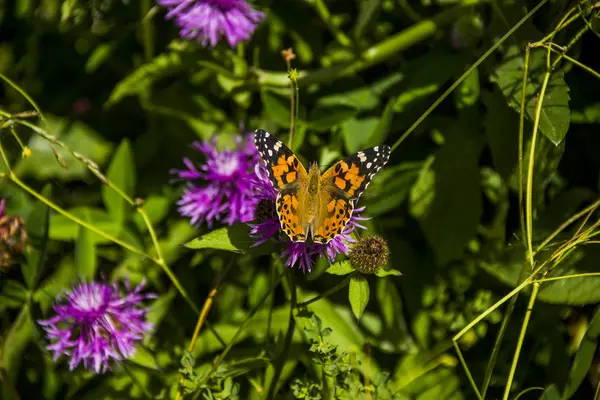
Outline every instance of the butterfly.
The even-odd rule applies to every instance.
[[[259,128],[254,134],[255,145],[265,165],[270,180],[277,192],[276,209],[282,229],[288,236],[292,242],[304,242],[310,237],[317,243],[326,244],[343,231],[353,212],[355,203],[367,187],[375,174],[387,163],[390,153],[390,147],[386,145],[378,146],[363,150],[336,163],[322,174],[317,163],[311,163],[308,172],[292,151],[274,136]]]

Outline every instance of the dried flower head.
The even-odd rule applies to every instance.
[[[254,10],[249,3],[244,0],[157,0],[160,5],[168,8],[167,18],[174,18],[181,29],[180,36],[187,39],[197,39],[204,47],[209,43],[214,48],[224,35],[231,47],[235,47],[240,42],[250,39],[257,26],[264,17],[262,12]]]
[[[62,355],[69,357],[69,369],[72,370],[82,361],[85,368],[96,373],[103,373],[110,369],[111,360],[119,361],[130,358],[135,354],[137,344],[153,326],[144,320],[149,308],[139,307],[143,300],[157,297],[152,294],[141,294],[144,282],[132,290],[126,281],[124,291],[115,284],[111,285],[103,282],[81,283],[74,286],[71,291],[60,296],[53,308],[56,316],[38,322],[44,329],[51,344],[46,348],[54,353],[54,362]]]
[[[11,267],[16,261],[18,257],[24,250],[28,237],[25,227],[24,220],[20,217],[6,215],[5,210],[5,201],[4,199],[0,201],[0,270],[5,270]]]
[[[388,264],[390,251],[386,240],[378,235],[372,235],[361,238],[353,245],[349,255],[350,260],[353,267],[360,272],[364,274],[373,274]]]

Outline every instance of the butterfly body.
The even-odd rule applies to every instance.
[[[370,182],[372,177],[388,160],[390,151],[388,146],[379,146],[364,150],[338,162],[322,174],[317,164],[312,162],[308,172],[290,149],[268,132],[258,129],[255,133],[255,144],[265,165],[271,182],[278,191],[276,210],[283,230],[293,242],[303,242],[311,237],[314,242],[325,244],[343,231],[351,216],[354,209],[354,204]]]

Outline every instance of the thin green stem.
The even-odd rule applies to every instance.
[[[531,293],[529,302],[519,337],[514,355],[513,360],[506,385],[503,400],[507,400],[509,396],[516,369],[520,355],[521,350],[524,340],[525,335],[532,312],[537,296],[540,287],[540,283],[533,283],[533,288]]]
[[[535,161],[535,153],[539,128],[541,112],[543,102],[546,90],[551,74],[550,65],[547,65],[547,69],[544,75],[536,103],[533,125],[533,129],[530,149],[528,169],[527,173],[526,204],[526,213],[525,211],[526,223],[527,246],[530,264],[533,269],[534,263],[533,238],[533,177]]]
[[[500,39],[493,45],[455,82],[422,114],[394,144],[391,149],[393,151],[401,144],[432,111],[447,97],[452,93],[454,89],[460,85],[470,74],[474,70],[492,53],[518,29],[549,0],[543,0],[526,15],[511,29]]]
[[[344,47],[348,47],[352,46],[352,42],[350,38],[333,23],[330,12],[323,0],[313,0],[309,3],[311,3],[319,15],[319,16],[326,25],[330,31],[333,36],[340,45]]]
[[[278,384],[286,362],[288,358],[296,325],[294,314],[297,304],[297,291],[292,269],[286,269],[288,280],[290,287],[290,311],[287,330],[283,346],[281,353],[277,359],[275,367],[275,370],[266,398],[268,400],[274,399],[277,394]]]
[[[205,384],[216,370],[232,348],[235,343],[237,342],[238,338],[248,325],[254,316],[262,306],[266,300],[270,297],[272,293],[279,284],[284,276],[285,272],[283,272],[279,277],[272,285],[269,289],[263,296],[256,305],[250,312],[243,323],[238,329],[223,351],[215,360],[210,370],[204,377],[200,384]]]
[[[305,86],[311,83],[327,82],[345,76],[351,76],[365,69],[383,62],[403,51],[418,44],[439,32],[447,25],[455,22],[457,18],[472,11],[472,6],[484,2],[484,0],[470,0],[441,13],[430,19],[423,20],[379,43],[363,51],[355,60],[330,67],[311,71],[300,71],[298,75],[298,83]],[[249,85],[255,85],[277,87],[287,87],[289,83],[287,73],[255,69],[256,81]]]
[[[518,190],[519,200],[519,205],[520,225],[522,241],[526,248],[526,226],[525,219],[524,196],[524,187],[523,180],[524,162],[523,158],[524,150],[524,132],[525,110],[527,86],[527,78],[529,66],[531,47],[527,46],[525,50],[523,75],[522,82],[521,101],[519,119],[518,167],[519,191]]]
[[[459,360],[464,370],[471,385],[471,386],[479,400],[483,400],[484,399],[481,394],[469,370],[465,360],[460,349],[460,347],[457,341],[453,338],[452,342],[455,349],[459,358]]]
[[[600,276],[600,273],[582,273],[580,274],[568,275],[556,277],[546,278],[532,281],[534,282],[541,283],[545,282],[556,281],[565,279],[569,279],[587,277],[596,277]]]
[[[19,86],[2,73],[0,73],[0,79],[4,80],[8,84],[26,99],[32,106],[36,111],[41,119],[44,123],[48,131],[50,132],[50,129],[48,123],[36,102]]]
[[[504,336],[508,327],[509,322],[517,302],[519,295],[518,291],[511,299],[506,310],[500,329],[496,338],[491,356],[487,366],[481,391],[483,400],[485,399],[491,380],[493,372]],[[519,281],[523,280],[526,273],[525,263],[521,267]]]
[[[300,308],[305,307],[323,298],[325,298],[335,293],[349,284],[352,274],[347,274],[344,280],[343,280],[333,287],[318,295],[304,302],[298,304],[297,307]]]
[[[151,19],[146,17],[151,9],[152,5],[151,0],[142,0],[140,3],[141,23],[143,35],[143,41],[144,57],[147,62],[153,58],[154,54],[154,31]]]

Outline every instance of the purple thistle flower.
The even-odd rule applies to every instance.
[[[240,41],[248,40],[255,30],[257,25],[264,17],[263,13],[255,10],[244,0],[157,0],[160,5],[169,8],[167,18],[174,18],[181,29],[180,36],[187,39],[195,39],[202,42],[202,46],[206,46],[209,41],[213,49],[219,41],[221,36],[225,36],[231,47],[235,47]]]
[[[132,291],[128,282],[125,282],[125,291],[120,290],[116,283],[112,285],[96,282],[87,283],[81,282],[64,295],[59,297],[53,308],[57,315],[47,320],[38,320],[52,343],[46,348],[54,353],[54,362],[62,355],[70,357],[69,369],[73,370],[81,361],[86,369],[98,373],[103,373],[110,369],[110,359],[119,361],[130,358],[135,354],[137,344],[153,326],[144,321],[148,308],[139,308],[141,300],[157,297],[155,294],[140,294],[144,286],[144,281]]]
[[[364,211],[365,207],[355,208],[346,226],[342,232],[326,244],[299,242],[294,243],[280,229],[280,223],[275,211],[275,201],[278,193],[272,185],[262,164],[257,164],[255,170],[255,181],[256,192],[255,196],[258,200],[256,219],[257,223],[248,224],[251,228],[250,235],[258,241],[253,246],[261,244],[271,239],[281,242],[287,245],[280,258],[285,258],[285,265],[289,267],[296,265],[305,272],[310,272],[312,265],[311,256],[325,256],[331,264],[339,253],[348,254],[348,244],[356,241],[350,236],[356,228],[367,229],[358,222],[369,218],[360,217],[360,213]]]
[[[186,158],[184,163],[188,169],[171,171],[181,179],[189,182],[181,198],[177,203],[179,207],[179,211],[183,216],[190,217],[192,224],[200,224],[205,221],[210,227],[215,220],[231,225],[237,222],[247,222],[253,219],[256,205],[258,201],[254,195],[255,189],[253,185],[254,174],[252,169],[259,161],[259,155],[253,143],[252,134],[244,137],[236,137],[236,149],[232,150],[226,149],[219,151],[216,146],[216,137],[210,142],[194,142],[193,147],[205,155],[205,162],[197,167],[193,162]]]

